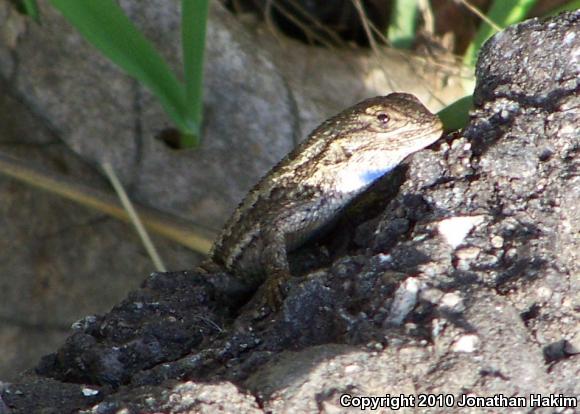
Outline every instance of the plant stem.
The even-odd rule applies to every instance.
[[[186,118],[188,123],[196,128],[191,130],[195,133],[182,131],[181,138],[181,147],[191,147],[197,145],[199,138],[199,127],[202,121],[203,107],[203,76],[205,41],[206,25],[208,14],[209,4],[209,0],[182,0],[181,4],[182,44],[182,50],[184,69],[186,103]]]

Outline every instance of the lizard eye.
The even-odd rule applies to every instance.
[[[377,114],[376,117],[379,122],[383,125],[385,125],[389,122],[390,118],[386,113],[382,113]]]

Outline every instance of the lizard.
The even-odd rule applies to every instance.
[[[443,132],[442,122],[413,95],[404,93],[393,93],[364,100],[322,123],[300,144],[268,172],[244,198],[227,222],[213,245],[208,260],[201,265],[201,269],[224,269],[245,284],[256,289],[264,283],[266,301],[272,309],[278,308],[283,300],[282,285],[291,276],[287,254],[303,244],[335,219],[350,202],[362,193],[374,182],[391,171],[409,155],[435,142]]]

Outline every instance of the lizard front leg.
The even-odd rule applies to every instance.
[[[336,208],[331,202],[326,202],[325,209],[321,208],[322,198],[316,196],[315,192],[309,192],[308,196],[289,204],[285,204],[283,208],[271,213],[266,220],[270,225],[262,227],[264,229],[262,233],[263,249],[261,256],[262,267],[266,272],[266,278],[263,289],[267,304],[273,309],[279,308],[285,296],[283,285],[291,276],[288,258],[288,252],[303,244],[308,239],[312,237],[322,226],[328,222],[328,217],[335,214],[321,214],[319,212]]]
[[[283,283],[291,277],[287,254],[286,235],[282,232],[280,228],[273,228],[264,235],[264,249],[262,253],[262,263],[267,275],[263,286],[266,302],[272,310],[278,309],[281,305],[285,296],[284,292],[282,291]]]

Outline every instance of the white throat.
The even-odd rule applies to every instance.
[[[399,160],[393,160],[396,162],[390,162],[379,166],[372,163],[365,165],[352,164],[348,167],[344,169],[338,174],[335,186],[336,186],[336,190],[342,193],[348,193],[359,192],[364,190],[381,177],[394,169],[399,164]]]

